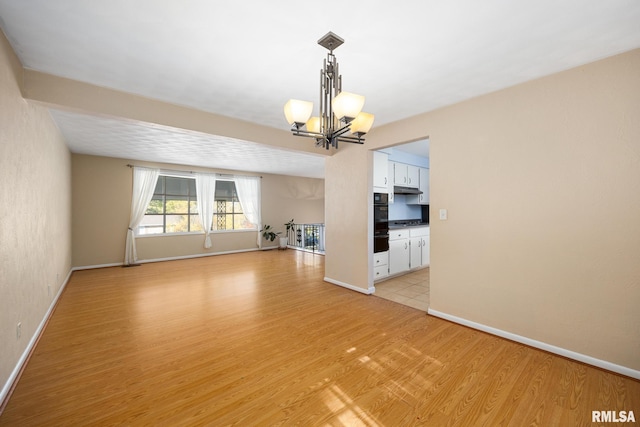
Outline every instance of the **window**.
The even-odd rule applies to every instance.
[[[180,233],[202,231],[197,211],[195,180],[191,178],[184,178],[160,175],[154,193],[143,219],[138,229],[138,235]]]
[[[180,233],[201,232],[202,227],[198,217],[195,179],[161,175],[158,179],[154,194],[143,219],[138,228],[137,235],[146,235]],[[222,180],[216,180],[215,201],[212,230],[217,231],[244,230],[255,230],[256,226],[248,221],[243,212],[237,196],[236,189],[234,181]]]
[[[214,215],[213,219],[212,230],[216,231],[229,230],[253,230],[257,227],[248,221],[244,214],[240,203],[237,196],[235,182],[222,180],[216,180],[215,204]]]

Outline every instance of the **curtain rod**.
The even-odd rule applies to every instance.
[[[232,174],[212,173],[217,176],[222,177],[254,177],[263,178],[262,176],[256,175],[244,175]],[[167,172],[171,172],[186,173],[193,174],[198,172],[187,170],[168,169],[162,168],[158,168],[161,170],[159,171]],[[141,166],[129,164],[125,165],[130,168],[136,167],[140,167],[151,168],[148,166]],[[202,173],[206,173],[208,172],[204,172]]]

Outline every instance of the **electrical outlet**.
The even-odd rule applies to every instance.
[[[16,335],[17,339],[20,339],[21,337],[21,322],[18,322],[16,330]]]
[[[448,216],[448,212],[447,209],[440,209],[439,212],[439,219],[442,220],[447,220]]]

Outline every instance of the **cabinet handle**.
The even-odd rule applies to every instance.
[[[385,186],[387,183],[387,177],[385,177],[384,180]]]
[[[405,244],[405,249],[409,248],[408,247],[408,245],[406,242]]]

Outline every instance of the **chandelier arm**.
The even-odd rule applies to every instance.
[[[298,129],[292,129],[293,135],[298,136],[310,137],[317,138],[324,138],[325,136],[324,134],[316,132],[311,132],[306,130]]]
[[[339,138],[335,138],[340,141],[345,142],[360,144],[364,144],[365,139],[354,137],[337,137]]]
[[[293,135],[296,136],[315,138],[318,141],[326,141],[339,140],[345,142],[363,144],[365,140],[361,137],[349,136],[338,135],[334,134],[326,135],[320,133],[314,132],[310,132],[305,130],[297,129],[292,129]]]

